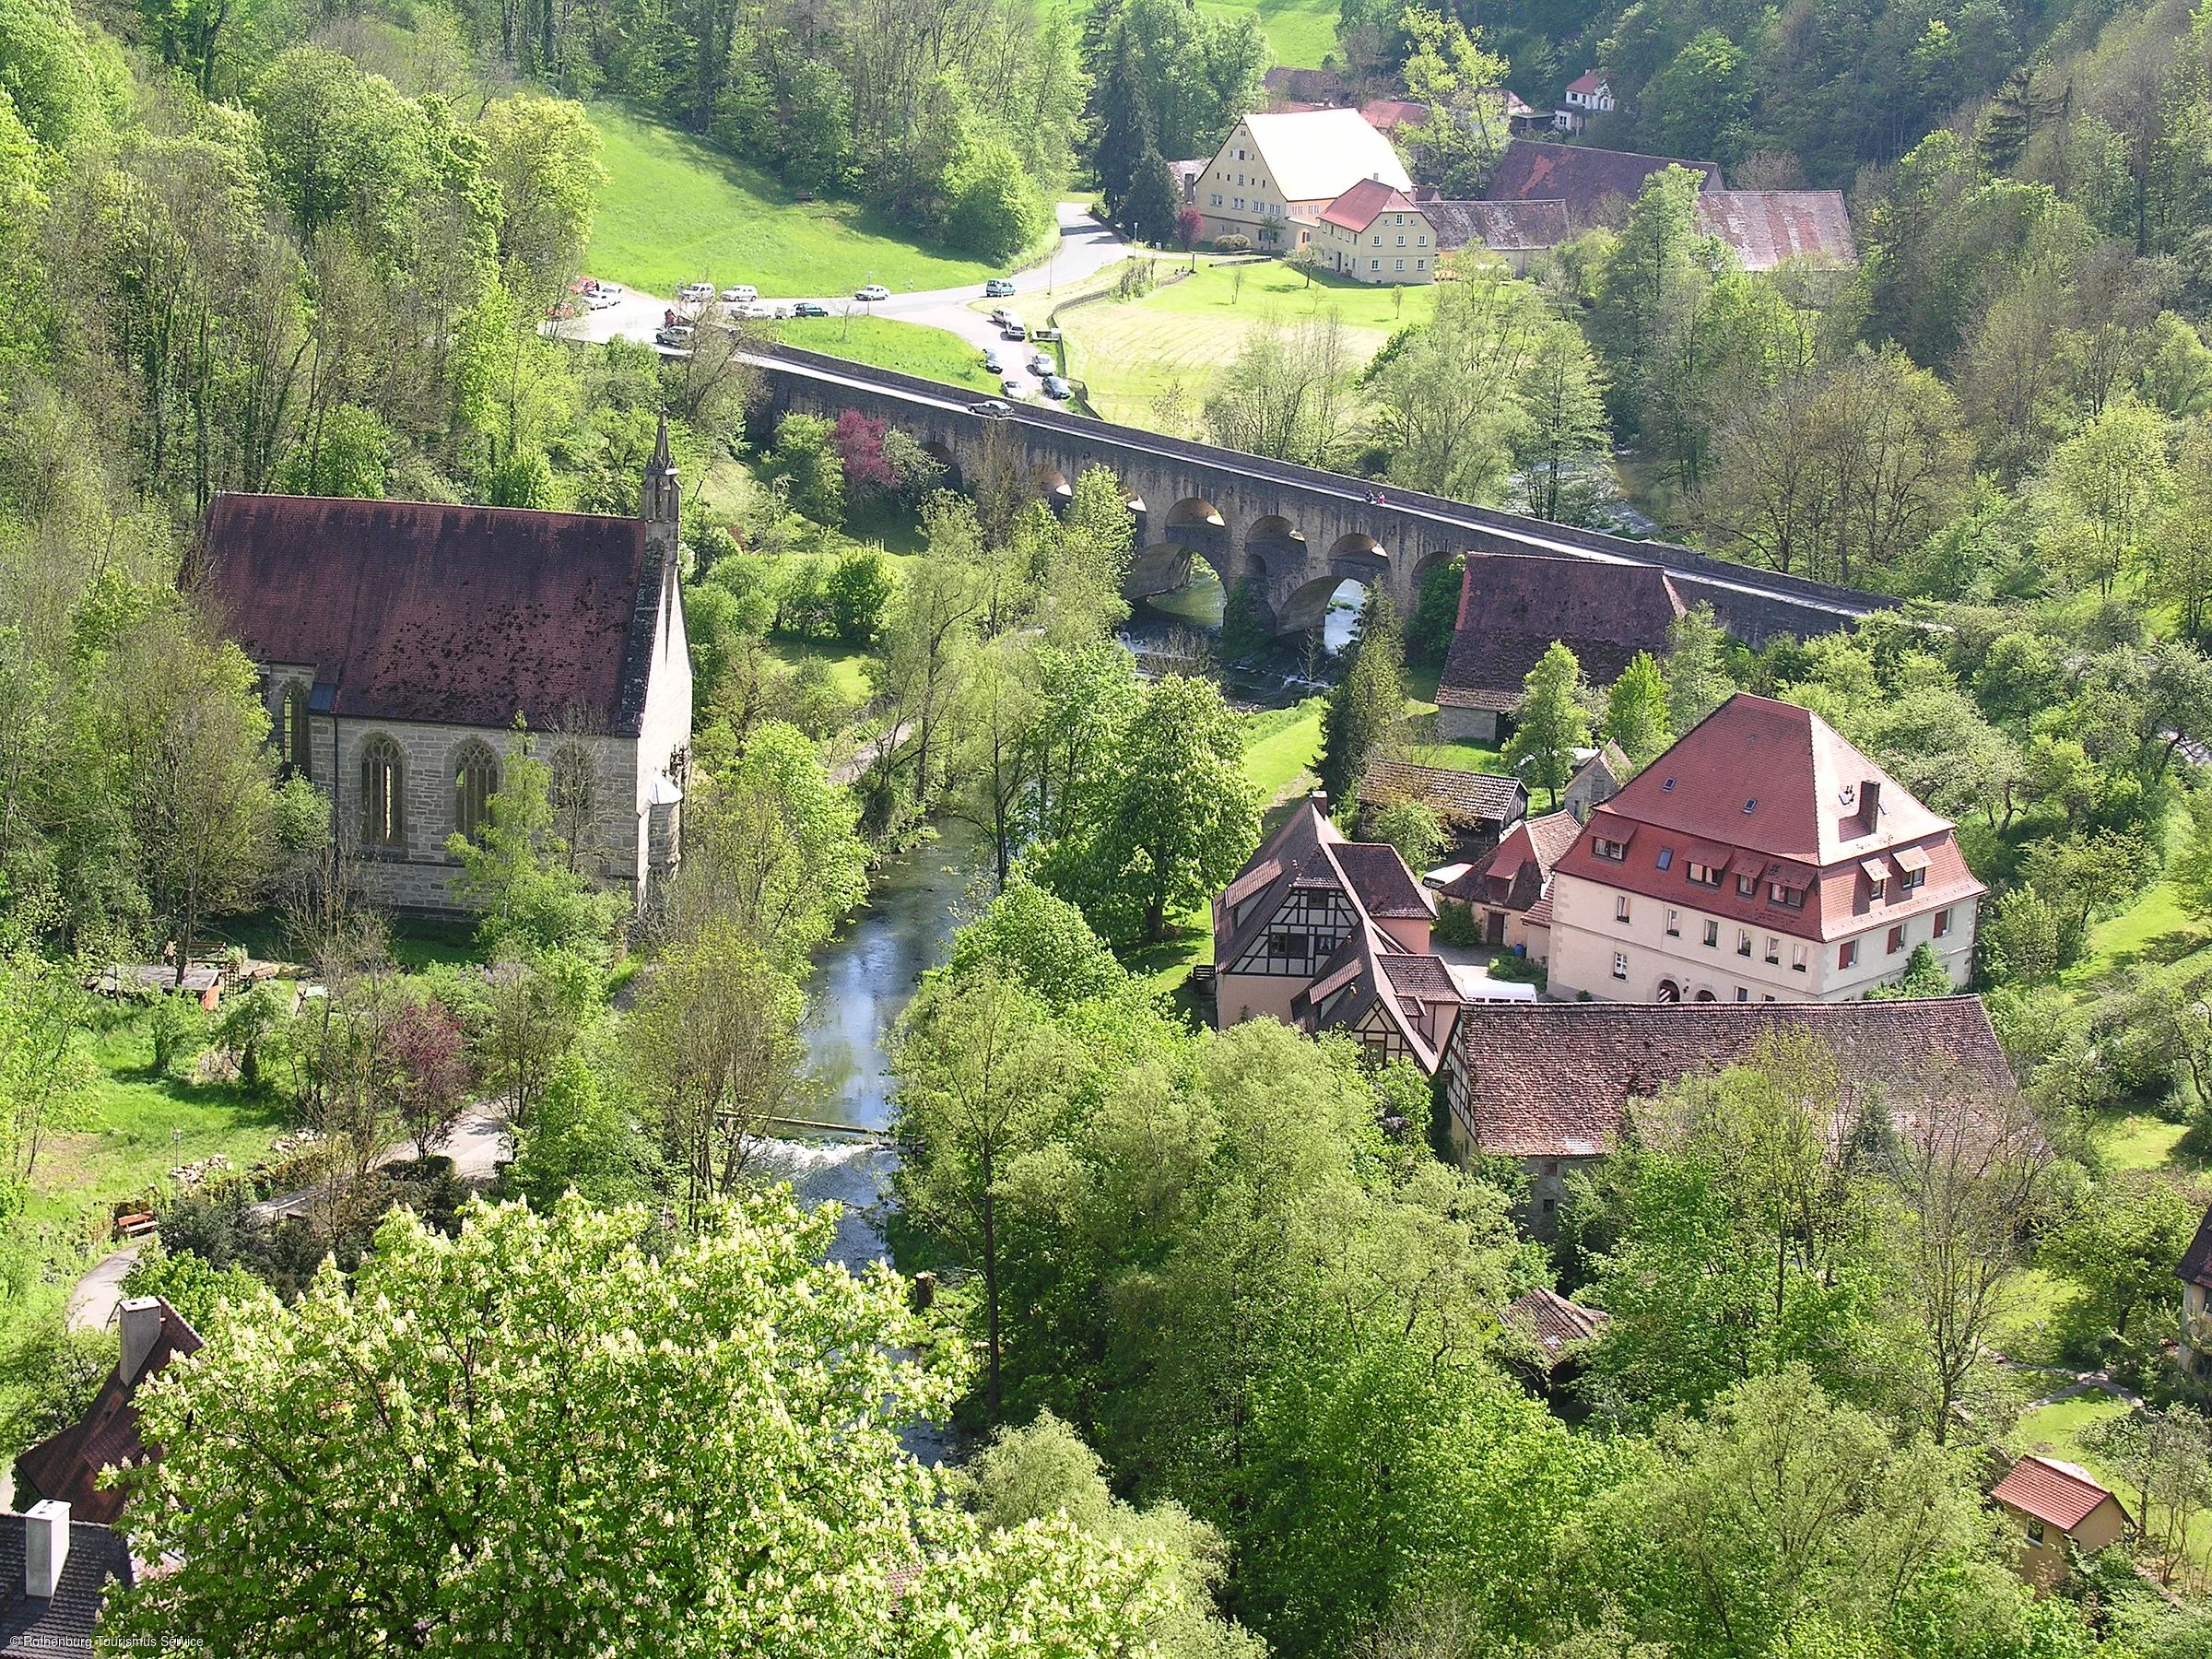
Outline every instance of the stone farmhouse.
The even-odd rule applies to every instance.
[[[506,763],[527,740],[551,769],[558,830],[601,879],[629,889],[640,902],[680,855],[680,805],[688,752],[692,687],[678,580],[679,488],[664,423],[634,518],[414,502],[225,494],[215,499],[203,530],[201,594],[259,669],[281,764],[328,794],[335,838],[358,854],[369,897],[401,911],[450,912],[458,862],[446,850],[449,836],[479,832]]]
[[[1555,641],[1567,644],[1593,687],[1608,688],[1639,652],[1665,653],[1670,625],[1687,607],[1671,577],[1663,570],[1559,558],[1471,554],[1467,555],[1455,632],[1436,695],[1438,736],[1495,745],[1506,732],[1506,718],[1522,695],[1525,677]]]
[[[1614,220],[1636,199],[1651,177],[1671,166],[1681,166],[1701,175],[1701,190],[1717,191],[1724,187],[1719,164],[1532,139],[1517,139],[1508,144],[1484,195],[1488,201],[1563,202],[1574,232]]]
[[[1926,943],[1955,985],[1967,983],[1983,885],[1966,866],[1949,821],[1933,813],[1819,718],[1806,709],[1738,692],[1599,807],[1553,872],[1550,993],[1636,1003],[1852,1001],[1901,971],[1913,947]]]
[[[1441,1073],[1452,1149],[1463,1161],[1479,1154],[1519,1160],[1530,1180],[1529,1228],[1539,1234],[1550,1231],[1567,1176],[1614,1151],[1627,1112],[1688,1076],[1714,1073],[1747,1057],[1762,1037],[1776,1030],[1799,1030],[1819,1039],[1835,1056],[1849,1096],[1868,1087],[1908,1090],[1921,1081],[1962,1077],[1976,1087],[2008,1091],[2015,1081],[1979,997],[1965,996],[1879,1002],[1651,1005],[1541,1001],[1517,1004],[1470,1002],[1462,1007],[1445,1048]]]
[[[1247,236],[1255,249],[1285,253],[1310,236],[1320,213],[1362,180],[1371,180],[1399,193],[1410,192],[1413,184],[1389,139],[1352,108],[1329,108],[1286,113],[1252,113],[1236,125],[1194,188],[1195,204],[1205,217],[1206,237]]]
[[[1318,794],[1300,803],[1213,902],[1218,1023],[1221,1028],[1268,1016],[1310,1033],[1340,1030],[1351,1033],[1375,1060],[1407,1059],[1432,1077],[1464,995],[1448,965],[1430,948],[1435,905],[1393,846],[1349,841],[1327,817],[1326,797]]]

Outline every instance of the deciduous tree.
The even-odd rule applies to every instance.
[[[1547,808],[1556,807],[1559,791],[1565,787],[1574,769],[1574,750],[1589,746],[1593,723],[1589,694],[1582,679],[1580,665],[1567,646],[1556,640],[1524,678],[1523,694],[1512,712],[1513,729],[1505,747],[1507,759],[1517,766],[1525,765],[1528,784],[1547,791]]]

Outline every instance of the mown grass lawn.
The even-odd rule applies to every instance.
[[[1264,801],[1271,807],[1284,798],[1300,780],[1309,778],[1320,751],[1323,700],[1315,696],[1290,709],[1265,711],[1247,717],[1247,738],[1244,759],[1245,773],[1263,793]]]
[[[2175,1163],[2178,1146],[2186,1133],[2186,1126],[2147,1113],[2135,1112],[2110,1117],[2096,1132],[2096,1139],[2108,1167],[2115,1171],[2162,1170]]]
[[[587,259],[590,274],[664,297],[689,280],[754,284],[765,296],[799,298],[845,293],[872,279],[900,292],[979,283],[997,268],[953,252],[923,247],[884,216],[847,202],[796,203],[775,176],[609,101],[588,106],[603,141],[601,159],[610,180],[601,194]]]
[[[1381,288],[1317,276],[1311,283],[1278,261],[1235,265],[1207,264],[1178,282],[1162,285],[1142,300],[1104,301],[1061,313],[1069,372],[1085,383],[1091,406],[1106,420],[1139,426],[1155,425],[1154,404],[1171,386],[1181,388],[1189,417],[1194,419],[1216,371],[1234,358],[1248,333],[1266,320],[1290,325],[1322,315],[1335,315],[1347,330],[1347,343],[1359,365],[1374,358],[1398,325],[1427,320],[1433,312],[1436,295],[1431,288]]]
[[[1270,44],[1276,63],[1288,66],[1306,68],[1320,67],[1324,57],[1335,53],[1339,6],[1331,0],[1257,0],[1257,4],[1244,5],[1208,0],[1200,8],[1208,15],[1226,16],[1240,12],[1256,12]]]
[[[779,324],[778,335],[790,344],[824,354],[994,394],[999,391],[998,381],[982,368],[980,351],[950,332],[926,325],[873,317],[834,318],[797,320]]]

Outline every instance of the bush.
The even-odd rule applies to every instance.
[[[1470,947],[1481,944],[1481,928],[1469,904],[1451,899],[1441,899],[1438,907],[1438,918],[1432,928],[1432,936],[1440,942],[1457,947]]]
[[[1234,253],[1250,252],[1252,244],[1249,238],[1240,234],[1227,234],[1216,239],[1213,245],[1216,252],[1223,253]]]
[[[148,1015],[148,1027],[153,1044],[152,1072],[161,1076],[171,1076],[178,1066],[195,1058],[209,1040],[210,1021],[194,996],[182,993],[165,993],[156,997]]]
[[[112,1334],[68,1331],[59,1311],[25,1330],[5,1352],[0,1352],[0,1455],[11,1460],[83,1417],[118,1358],[118,1346]]]
[[[258,1285],[254,1276],[235,1260],[218,1269],[193,1252],[158,1245],[143,1253],[122,1281],[121,1289],[125,1298],[154,1296],[162,1298],[195,1328],[206,1332],[220,1304],[250,1294]]]

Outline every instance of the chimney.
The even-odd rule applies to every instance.
[[[1878,829],[1880,782],[1870,779],[1861,782],[1859,795],[1860,814],[1863,834],[1871,834]]]
[[[26,1595],[47,1600],[54,1595],[69,1552],[71,1507],[67,1502],[47,1500],[35,1504],[22,1516],[25,1531]]]
[[[119,1373],[125,1387],[135,1386],[147,1359],[160,1337],[164,1318],[169,1310],[164,1300],[157,1296],[124,1300],[120,1308],[121,1345]]]

